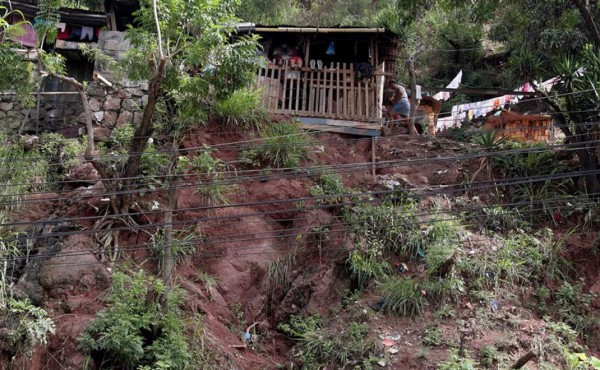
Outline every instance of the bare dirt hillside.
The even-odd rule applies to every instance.
[[[376,174],[371,173],[372,145],[371,140],[336,134],[316,134],[308,148],[310,155],[298,169],[286,171],[248,167],[238,162],[240,153],[256,137],[251,133],[229,133],[213,125],[189,136],[185,143],[189,157],[204,144],[214,147],[212,155],[227,164],[227,178],[238,179],[226,187],[227,204],[213,204],[200,194],[193,178],[179,184],[175,214],[175,228],[197,236],[193,254],[179,260],[173,281],[185,291],[183,310],[187,316],[201,315],[206,349],[214,355],[197,368],[256,369],[290,368],[290,363],[299,366],[307,349],[280,327],[294,317],[316,315],[324,320],[321,333],[332,333],[350,347],[364,344],[365,362],[348,362],[345,368],[432,369],[464,349],[483,368],[504,368],[529,352],[537,341],[554,350],[548,343],[556,337],[537,307],[536,288],[518,279],[506,284],[483,280],[476,290],[473,276],[462,276],[463,283],[449,294],[435,293],[423,286],[418,290],[425,302],[421,315],[398,317],[381,308],[382,297],[374,281],[360,291],[349,273],[347,259],[352,250],[363,248],[340,215],[341,204],[358,201],[345,194],[342,202],[315,202],[313,193],[321,175],[314,167],[333,168],[342,176],[344,188],[360,194],[359,199],[375,202],[385,194],[395,190],[414,194],[419,200],[415,209],[416,219],[425,223],[435,214],[454,219],[458,209],[481,208],[492,196],[489,191],[444,193],[444,189],[464,183],[480,167],[479,159],[443,160],[468,153],[472,145],[439,138],[382,137],[375,142]],[[56,323],[56,331],[45,348],[38,347],[30,360],[21,359],[24,368],[35,370],[82,369],[86,362],[76,339],[106,303],[102,300],[110,286],[113,266],[97,259],[98,239],[89,231],[94,222],[84,220],[66,224],[60,218],[92,216],[102,201],[104,188],[82,167],[77,175],[90,184],[68,191],[61,200],[30,199],[21,211],[21,221],[45,221],[37,227],[34,252],[14,290],[48,310]],[[582,278],[584,291],[600,292],[599,254],[593,252],[598,232],[579,230],[575,235],[566,235],[580,221],[566,218],[552,226],[556,239],[567,236],[563,255],[573,265],[569,278]],[[468,265],[473,256],[492,255],[503,246],[496,234],[480,232],[480,213],[471,213],[467,223],[458,227],[454,265]],[[156,228],[144,230],[121,230],[119,237],[124,259],[134,267],[159,272],[155,256],[146,248]],[[423,262],[396,255],[388,258],[395,277],[422,281],[428,273]],[[156,204],[156,210],[134,217],[139,226],[161,222],[166,204],[165,194],[149,192],[137,199],[140,205]],[[544,352],[526,366],[536,370],[541,363],[554,363],[560,369],[560,353]],[[253,341],[244,344],[242,333],[253,324]],[[346,337],[355,323],[365,327],[357,337]],[[587,339],[591,353],[599,348],[597,340]],[[43,235],[58,232],[65,236],[47,238]],[[211,276],[215,284],[209,284],[204,276]],[[340,368],[332,363],[327,369]]]

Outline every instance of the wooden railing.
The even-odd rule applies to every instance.
[[[325,118],[364,121],[374,120],[382,117],[381,104],[382,106],[383,79],[382,74],[375,73],[372,77],[358,79],[353,64],[341,63],[333,63],[320,69],[307,67],[297,68],[289,66],[287,62],[283,65],[277,65],[274,61],[258,71],[256,86],[261,91],[262,103],[269,113],[276,114],[291,114],[297,116],[320,117]]]

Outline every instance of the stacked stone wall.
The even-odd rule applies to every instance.
[[[96,127],[95,133],[98,140],[106,140],[115,127],[127,124],[137,125],[141,122],[143,114],[143,108],[147,102],[147,83],[141,83],[125,82],[124,84],[109,88],[97,81],[93,81],[88,87],[89,104],[91,109]]]
[[[59,132],[71,136],[79,135],[84,133],[83,126],[85,119],[79,95],[59,95],[43,96],[40,106],[38,122],[36,105],[29,108],[23,107],[14,96],[5,95],[0,98],[0,125],[1,129],[13,132],[29,133],[50,132]],[[88,101],[92,114],[98,140],[106,140],[113,128],[129,123],[136,125],[141,122],[143,108],[147,102],[147,83],[126,82],[109,88],[98,81],[93,81],[87,86]]]
[[[69,136],[75,136],[84,133],[83,126],[85,119],[79,95],[75,94],[40,95],[40,110],[37,109],[37,104],[29,108],[23,107],[13,95],[0,95],[0,129],[26,133],[51,132],[59,132]],[[96,135],[99,140],[106,139],[114,127],[130,123],[135,125],[141,122],[143,108],[147,102],[147,83],[126,81],[119,83],[115,83],[109,87],[96,80],[90,82],[87,87],[88,101],[93,117]],[[125,32],[109,31],[101,31],[97,46],[107,55],[117,60],[124,60],[127,51],[131,48],[130,42],[125,38]],[[111,75],[100,65],[96,65],[94,69],[110,80]]]

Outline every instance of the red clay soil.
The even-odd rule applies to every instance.
[[[269,177],[250,182],[242,182],[232,189],[230,203],[244,206],[209,208],[193,187],[178,190],[175,220],[188,222],[187,227],[204,240],[196,244],[196,255],[175,269],[175,280],[187,293],[184,305],[186,315],[203,314],[203,326],[215,348],[226,358],[227,368],[248,369],[273,369],[289,360],[291,343],[275,331],[277,323],[286,320],[290,315],[309,312],[328,315],[351,284],[344,275],[344,261],[353,244],[343,231],[343,226],[332,209],[296,210],[297,199],[310,196],[308,189],[316,178],[298,175],[291,178]],[[72,267],[67,274],[49,273],[56,278],[44,286],[48,298],[44,306],[57,323],[57,329],[46,348],[38,348],[26,368],[34,370],[80,369],[85,358],[77,349],[77,337],[102,307],[101,294],[109,285],[107,266],[96,261],[92,254],[84,254],[70,264],[85,260],[85,272]],[[422,331],[431,320],[430,313],[417,319],[402,318],[398,319],[375,315],[372,336],[401,333],[400,351],[390,365],[395,369],[414,369],[427,368],[447,357],[447,348],[431,349],[426,361],[416,355]],[[311,147],[310,159],[305,165],[367,164],[372,160],[371,140],[333,134],[320,134],[314,138],[322,143]],[[453,162],[432,162],[416,166],[397,166],[377,170],[377,175],[395,176],[412,187],[462,183],[465,172],[475,172],[479,162],[457,163]],[[464,144],[419,138],[396,137],[376,140],[376,159],[381,161],[454,155],[466,149]],[[36,202],[27,204],[20,213],[20,220],[30,221],[46,219],[53,214],[68,217],[95,215],[95,209],[100,207],[101,183],[90,188],[73,190],[69,196],[72,200],[58,204],[46,204],[43,199],[33,198]],[[254,136],[210,125],[196,134],[187,136],[183,147],[193,149],[205,144],[218,145],[250,139]],[[286,293],[270,286],[267,265],[276,261],[282,261],[294,250],[299,250],[290,275],[290,288]],[[589,287],[598,280],[600,258],[581,246],[570,257],[585,269]],[[370,167],[359,171],[344,172],[344,185],[355,188],[373,187],[378,178],[372,176]],[[262,339],[255,349],[243,349],[240,329],[255,322]],[[122,232],[120,239],[122,248],[146,243],[149,237],[143,233]],[[155,271],[156,267],[147,251],[130,251],[124,257]],[[240,146],[223,146],[212,154],[226,162],[236,161]],[[208,289],[198,275],[203,272],[213,276],[218,283],[218,288]],[[143,203],[159,202],[164,209],[166,197],[148,193]],[[478,348],[497,339],[484,335],[468,344]],[[151,213],[147,218],[137,218],[138,223],[161,222],[161,213]],[[467,307],[458,314],[461,319],[470,320],[475,314],[475,308]],[[573,245],[590,245],[595,236],[591,235],[572,241]],[[448,339],[457,340],[457,334],[451,326],[441,328]],[[327,238],[318,241],[316,229],[325,226],[329,230]],[[97,243],[90,239],[86,245],[88,249]],[[365,313],[373,314],[368,306],[363,307]],[[82,222],[82,226],[91,227],[90,222]]]

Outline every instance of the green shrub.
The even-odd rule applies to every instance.
[[[452,277],[440,278],[430,278],[423,281],[422,288],[427,294],[428,299],[440,302],[450,298],[453,301],[458,301],[458,298],[466,292],[465,284],[462,278],[457,276],[450,276]]]
[[[323,197],[323,199],[316,200],[316,204],[335,204],[343,202],[344,196],[345,195],[352,191],[346,188],[340,175],[333,173],[331,174],[323,174],[317,181],[317,185],[309,187],[309,193],[315,197]]]
[[[483,217],[475,219],[472,220],[487,229],[496,232],[501,231],[508,232],[519,229],[528,229],[529,227],[525,221],[521,219],[520,213],[518,208],[508,209],[501,206],[496,206],[492,207],[487,207],[483,208]]]
[[[422,344],[427,347],[436,347],[441,345],[445,342],[441,331],[438,327],[432,326],[434,327],[429,327],[425,329],[421,338]]]
[[[222,98],[218,99],[212,104],[211,111],[214,118],[228,125],[233,125],[247,127],[258,127],[262,121],[266,118],[266,113],[261,104],[261,96],[259,91],[253,91],[246,89],[240,89]]]
[[[263,142],[254,148],[246,150],[240,155],[249,163],[267,163],[273,167],[282,168],[297,168],[302,160],[308,156],[308,152],[307,148],[310,144],[307,135],[302,132],[297,121],[289,122],[282,121],[277,123],[270,123],[260,132],[260,136]]]
[[[536,283],[542,284],[555,279],[564,277],[568,264],[560,255],[563,245],[562,241],[555,241],[547,230],[543,230],[535,235],[516,233],[502,240],[502,247],[487,253],[480,253],[464,256],[459,263],[459,270],[474,279],[483,287],[488,287],[506,284],[513,284],[525,286],[531,286]]]
[[[6,307],[0,310],[4,326],[1,332],[0,337],[8,342],[13,348],[14,354],[22,353],[30,357],[34,348],[38,345],[46,345],[50,334],[54,334],[55,330],[55,325],[52,319],[49,318],[46,311],[33,305],[27,300],[22,300],[8,299],[6,303]]]
[[[450,352],[449,356],[447,360],[439,364],[437,368],[439,370],[474,370],[477,368],[475,362],[469,356],[463,357],[459,356],[458,351],[453,349]]]
[[[554,305],[558,310],[558,316],[560,320],[570,325],[577,333],[584,334],[592,332],[590,329],[598,325],[599,320],[592,317],[591,302],[595,295],[583,293],[583,283],[573,285],[566,281],[555,291]]]
[[[289,289],[292,282],[291,277],[292,270],[295,263],[296,253],[294,252],[289,254],[289,255],[282,259],[278,258],[274,260],[267,263],[266,269],[269,279],[269,283],[272,290],[279,288],[283,289],[285,292]]]
[[[481,365],[488,368],[491,367],[498,362],[499,358],[499,353],[495,346],[490,345],[486,345],[481,348],[479,352],[479,361]]]
[[[92,356],[100,368],[111,368],[115,366],[123,366],[129,368],[147,367],[164,369],[187,369],[190,365],[189,349],[185,339],[185,324],[180,316],[179,305],[183,296],[179,290],[173,290],[168,294],[165,306],[162,310],[159,301],[165,287],[161,281],[140,270],[130,275],[119,271],[114,273],[112,286],[106,298],[107,308],[99,312],[94,320],[79,338],[80,347],[84,353]]]
[[[553,210],[561,203],[551,200],[561,197],[565,197],[572,186],[572,179],[537,181],[509,186],[508,193],[512,194],[509,201],[520,204],[517,208],[532,221],[547,220],[552,220]],[[511,178],[520,179],[564,173],[569,171],[567,162],[557,160],[555,152],[544,150],[492,157],[493,166],[501,172],[504,178]],[[520,149],[524,147],[534,149],[541,145],[512,144],[515,149]]]
[[[226,164],[221,160],[212,156],[213,149],[206,145],[201,152],[196,154],[190,158],[182,156],[178,158],[178,171],[186,173],[192,173],[196,175],[200,185],[196,192],[201,198],[204,206],[212,206],[228,204],[228,196],[232,187],[224,183],[224,172],[226,169]]]
[[[186,229],[182,229],[180,230],[172,230],[171,246],[171,254],[174,264],[178,265],[184,262],[186,258],[193,256],[196,251],[196,244],[195,240],[199,239],[192,230]],[[149,244],[150,250],[157,258],[159,262],[159,269],[163,268],[162,264],[164,253],[165,241],[164,228],[161,228],[154,234],[150,238]]]
[[[382,309],[391,314],[406,316],[420,315],[424,310],[426,304],[426,300],[421,291],[420,286],[409,278],[397,276],[387,277],[378,287],[382,298],[383,304]]]
[[[345,368],[349,366],[355,367],[367,361],[377,345],[368,337],[368,325],[350,321],[349,326],[340,331],[327,328],[321,318],[314,316],[303,318],[299,316],[292,316],[289,323],[279,325],[279,329],[290,336],[299,346],[296,356],[302,361],[302,369],[319,369],[329,365],[335,368]]]
[[[434,318],[437,320],[448,319],[452,319],[456,317],[457,313],[457,312],[453,307],[446,303],[444,303],[434,314]]]
[[[425,262],[427,269],[427,274],[431,276],[446,276],[449,274],[453,264],[457,248],[453,243],[439,242],[428,246],[425,256]]]
[[[0,209],[13,210],[18,208],[23,197],[28,192],[50,191],[58,189],[59,182],[72,166],[80,162],[83,148],[77,140],[67,139],[58,134],[42,134],[37,142],[26,148],[23,142],[14,137],[10,137],[5,133],[0,133],[0,191],[0,195],[4,201]]]
[[[414,204],[409,204],[399,205],[386,202],[380,205],[361,204],[352,208],[351,212],[344,212],[345,222],[358,239],[363,238],[370,238],[378,240],[383,246],[382,252],[392,252],[405,254],[412,258],[417,257],[423,251],[424,243],[423,236],[420,229],[416,215],[417,211]]]
[[[346,265],[351,277],[355,282],[358,289],[364,289],[372,279],[383,277],[392,269],[387,262],[382,260],[380,255],[379,255],[374,251],[362,251],[356,250],[351,252],[346,262]],[[375,248],[372,243],[371,244],[370,248]]]

